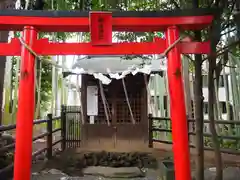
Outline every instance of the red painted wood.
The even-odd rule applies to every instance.
[[[20,76],[19,89],[18,110],[17,114],[16,133],[16,140],[14,166],[14,180],[31,180],[32,144],[32,136],[33,126],[35,99],[35,58],[27,49],[23,47],[21,53],[21,59],[22,57],[21,63]],[[31,47],[34,42],[37,38],[37,34],[36,30],[32,27],[27,26],[24,30],[24,39],[26,43]]]
[[[13,38],[10,43],[0,43],[0,55],[5,56],[20,56],[21,54],[21,44],[18,38]]]
[[[90,12],[90,28],[91,44],[94,45],[111,45],[112,43],[112,13],[110,12]]]
[[[206,42],[182,42],[177,45],[178,48],[180,53],[183,54],[210,54],[211,49],[210,48],[210,42],[208,41]]]
[[[94,46],[90,43],[51,43],[46,39],[39,39],[41,40],[36,40],[33,46],[33,50],[39,55],[45,56],[46,55],[119,55],[124,54],[128,55],[151,54],[160,54],[164,52],[166,48],[166,43],[164,39],[160,39],[153,42],[131,43],[125,42],[127,43],[114,43],[110,46]],[[176,46],[178,46],[180,53],[185,54],[210,54],[210,42],[183,42]],[[21,45],[18,39],[14,38],[10,43],[0,43],[0,55],[7,56],[5,55],[16,56],[20,56],[21,50],[20,52]]]
[[[202,29],[210,25],[213,20],[213,16],[207,15],[209,16],[200,16],[178,17],[152,17],[148,18],[134,17],[118,17],[112,19],[112,23],[113,31],[123,31],[142,32],[146,32],[144,31],[150,32],[157,31],[166,30],[168,26],[176,25],[180,27],[185,30],[190,29],[194,30],[195,29]],[[89,32],[89,18],[85,17],[66,17],[62,18],[56,17],[35,17],[13,16],[0,16],[0,30],[9,30],[22,31],[24,26],[29,25],[35,27],[38,31],[49,32]]]
[[[173,149],[174,155],[175,180],[191,180],[190,161],[188,134],[187,121],[185,105],[184,92],[183,81],[181,71],[182,71],[181,62],[180,52],[178,47],[174,47],[168,54],[168,59],[167,63],[168,69],[167,68],[168,81],[170,100],[170,112],[172,127]],[[169,27],[166,34],[167,44],[169,46],[176,41],[179,37],[179,32],[178,28],[174,26],[175,27]]]

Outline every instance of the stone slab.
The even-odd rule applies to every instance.
[[[107,177],[112,178],[129,178],[140,177],[144,177],[144,174],[139,168],[135,167],[123,167],[117,168],[109,167],[95,166],[91,166],[84,169],[83,170],[83,174],[87,175],[91,175]]]

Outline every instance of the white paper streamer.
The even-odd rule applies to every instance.
[[[149,75],[153,71],[164,71],[167,69],[166,65],[167,59],[165,58],[160,59],[148,60],[145,63],[141,58],[141,62],[140,60],[121,60],[114,58],[110,61],[109,58],[107,61],[104,57],[102,60],[99,58],[95,60],[93,59],[89,59],[81,60],[75,64],[73,66],[73,71],[77,74],[86,74],[93,75],[95,79],[99,79],[102,83],[103,84],[107,85],[111,83],[112,79],[118,79],[116,80],[122,79],[128,75],[130,74],[135,75],[138,73],[148,74]],[[115,60],[116,64],[115,66],[115,63],[107,63],[109,62],[114,62]],[[112,66],[113,69],[107,66]],[[125,66],[125,70],[120,68],[124,68]],[[130,64],[132,63],[137,63],[135,64]],[[95,71],[94,69],[95,66]],[[106,63],[106,67],[105,66]]]

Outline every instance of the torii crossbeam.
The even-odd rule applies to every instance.
[[[50,55],[126,55],[149,54],[161,54],[170,46],[179,39],[180,30],[200,30],[206,28],[213,22],[213,9],[195,9],[193,10],[158,12],[90,12],[90,17],[88,12],[54,11],[43,11],[1,10],[0,15],[0,30],[24,31],[23,38],[25,43],[29,47],[39,56]],[[30,180],[31,170],[32,136],[32,131],[34,112],[34,62],[35,56],[31,53],[27,47],[22,45],[19,39],[14,38],[10,43],[0,43],[0,55],[7,56],[21,56],[22,60],[21,62],[18,109],[17,118],[16,143],[14,166],[14,180]],[[190,164],[187,121],[184,98],[184,94],[181,70],[181,54],[210,54],[210,42],[180,42],[169,51],[167,55],[168,74],[172,127],[175,174],[176,180],[190,180]],[[138,43],[134,42],[112,43],[112,31],[152,32],[157,31],[166,31],[166,39],[155,38],[154,42],[146,42]],[[49,42],[48,39],[37,39],[39,31],[46,32],[91,32],[91,42],[87,43],[65,43]]]

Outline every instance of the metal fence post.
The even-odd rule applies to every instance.
[[[190,130],[190,126],[193,124],[189,121],[190,117],[191,116],[187,115],[187,126],[188,132],[188,136],[189,146],[191,143],[191,139]]]
[[[62,130],[61,131],[62,145],[62,150],[63,152],[66,148],[66,106],[62,105],[61,108],[61,126]]]
[[[149,130],[149,138],[148,136],[149,140],[149,148],[153,148],[153,130],[152,132],[153,126],[153,119],[152,114],[149,114],[148,120],[149,126],[148,124]]]
[[[52,142],[52,127],[53,129],[52,124],[52,114],[48,114],[47,117],[48,115],[47,128],[47,133],[48,131],[47,140],[47,158],[50,159],[52,158],[52,149],[53,151]]]

